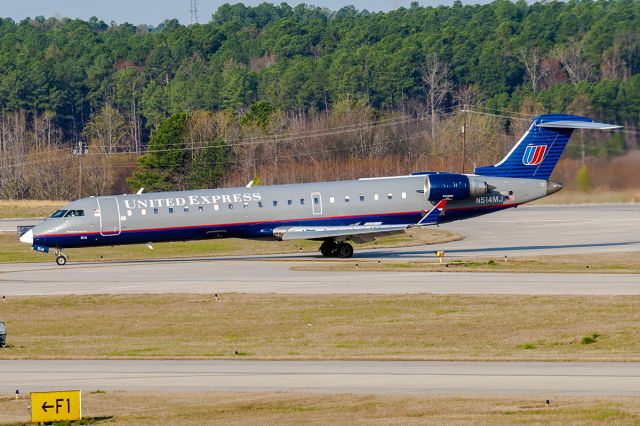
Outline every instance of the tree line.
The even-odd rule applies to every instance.
[[[517,118],[550,111],[569,111],[625,125],[629,131],[612,137],[586,136],[586,144],[571,149],[572,156],[613,155],[636,149],[640,115],[640,2],[628,0],[548,2],[528,4],[524,1],[497,0],[490,4],[422,7],[413,2],[410,7],[377,14],[347,6],[335,12],[316,7],[262,4],[253,8],[238,4],[221,6],[207,23],[184,26],[171,19],[156,27],[61,18],[0,19],[0,197],[70,198],[78,194],[119,192],[142,185],[158,189],[202,187],[238,183],[259,175],[265,183],[377,174],[429,166],[455,167],[450,154],[457,151],[463,110],[473,107],[490,115],[473,118],[478,157],[495,158],[523,126]],[[82,151],[82,144],[88,144],[88,156],[73,155]],[[82,175],[84,189],[77,188]]]

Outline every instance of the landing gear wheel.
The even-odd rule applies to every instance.
[[[67,260],[67,258],[66,257],[62,255],[58,255],[56,258],[56,261],[57,265],[62,266],[66,264]]]
[[[334,241],[324,241],[320,247],[320,251],[324,257],[335,257],[338,246]]]
[[[337,250],[337,257],[342,258],[349,258],[353,256],[354,251],[353,247],[350,244],[346,243],[342,243],[338,245]]]

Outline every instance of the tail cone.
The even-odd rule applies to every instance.
[[[563,186],[559,183],[548,181],[547,180],[546,195],[550,195],[555,193],[561,190]]]

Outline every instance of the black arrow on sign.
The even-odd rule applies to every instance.
[[[47,412],[47,408],[54,408],[54,406],[52,405],[47,405],[47,402],[45,401],[42,406],[43,411],[46,412]]]

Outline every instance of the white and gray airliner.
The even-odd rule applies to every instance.
[[[420,172],[402,176],[315,183],[149,193],[88,197],[71,202],[31,229],[22,229],[19,239],[41,252],[54,251],[58,265],[63,265],[68,261],[63,249],[72,248],[222,238],[254,238],[278,240],[308,239],[321,242],[320,251],[326,257],[348,258],[353,255],[353,243],[365,243],[384,235],[403,232],[409,228],[460,220],[514,207],[553,194],[562,188],[562,184],[548,181],[574,129],[615,129],[621,126],[593,122],[590,118],[572,115],[554,114],[537,116],[527,131],[501,162],[494,165],[476,168],[473,174],[459,174],[439,172]]]

